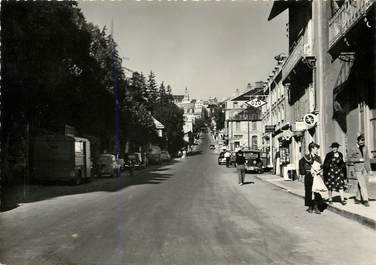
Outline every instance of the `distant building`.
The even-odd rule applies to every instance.
[[[263,91],[260,87],[256,87],[223,102],[225,105],[225,128],[224,132],[227,145],[230,150],[234,150],[238,148],[243,148],[261,150],[262,146],[262,135],[263,131],[261,117],[261,110],[250,106],[246,104],[253,96],[263,93]]]

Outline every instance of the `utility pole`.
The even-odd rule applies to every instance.
[[[115,46],[113,42],[112,50],[112,74],[114,91],[115,105],[115,154],[117,159],[119,158],[120,154],[120,140],[119,121],[120,99],[119,96],[119,82],[118,78],[119,76],[117,67],[116,69],[115,54]],[[112,18],[111,25],[111,36],[112,40],[114,43],[113,32],[113,20]]]

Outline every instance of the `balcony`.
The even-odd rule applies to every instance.
[[[305,29],[304,33],[297,41],[295,46],[290,53],[282,69],[282,80],[284,81],[289,76],[292,71],[301,60],[306,57],[311,56],[313,55],[312,46],[312,40],[311,21],[310,21]]]
[[[334,45],[362,19],[368,12],[371,8],[375,2],[372,0],[359,0],[355,1],[346,1],[336,13],[329,21],[329,50],[333,48]]]

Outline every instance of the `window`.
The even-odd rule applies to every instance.
[[[236,123],[236,130],[240,130],[240,121],[236,121],[235,125]]]
[[[82,153],[83,151],[83,142],[75,142],[75,152],[78,153]]]
[[[258,140],[256,135],[253,135],[252,138],[252,149],[257,150],[258,148]]]
[[[233,108],[238,108],[238,102],[234,102],[233,104]]]
[[[254,121],[252,123],[252,130],[257,130],[257,123],[258,122]]]

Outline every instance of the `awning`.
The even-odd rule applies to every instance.
[[[286,1],[282,0],[280,1],[275,1],[274,0],[273,5],[268,18],[268,21],[272,20],[273,18],[277,16],[284,11],[289,8],[290,2],[293,2],[291,1]]]
[[[306,0],[302,1],[292,0],[274,0],[273,5],[268,18],[268,21],[272,20],[272,19],[280,14],[284,11],[289,8],[293,5],[297,6],[298,5],[303,5],[311,2],[311,0],[307,1]]]

